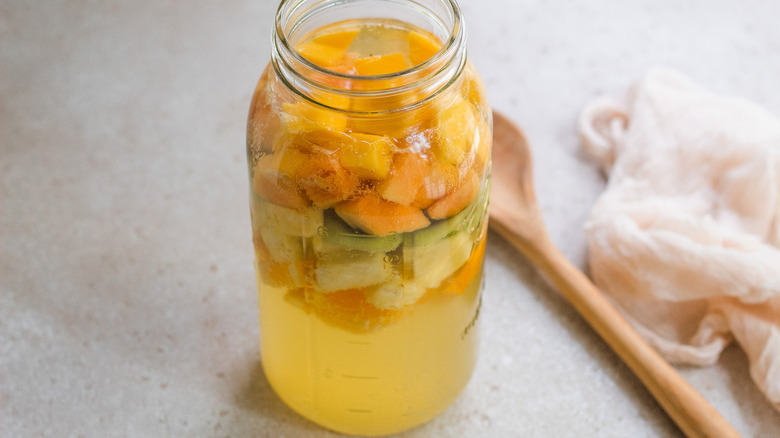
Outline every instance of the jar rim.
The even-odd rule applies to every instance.
[[[293,7],[293,11],[308,0],[282,0],[277,9],[274,26],[274,41],[284,49],[286,53],[299,63],[319,74],[342,79],[366,81],[371,82],[410,77],[423,71],[449,58],[453,58],[465,38],[465,28],[460,7],[456,0],[438,0],[441,4],[449,6],[448,10],[452,15],[452,26],[447,26],[449,36],[444,44],[435,54],[420,64],[414,65],[407,69],[392,73],[377,75],[356,75],[338,72],[322,67],[308,60],[295,50],[291,45],[283,25],[285,24],[284,15],[288,6],[293,2],[297,2]],[[407,0],[384,0],[393,3],[414,3],[422,7],[419,2]],[[356,0],[336,0],[335,5],[343,3],[352,3]]]

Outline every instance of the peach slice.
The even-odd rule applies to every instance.
[[[376,188],[378,194],[384,199],[404,205],[410,205],[415,199],[417,192],[422,185],[427,172],[427,166],[424,160],[419,154],[413,153],[397,153],[393,159],[392,168],[387,178],[378,184]]]
[[[479,191],[479,180],[474,172],[470,171],[468,176],[465,179],[462,184],[449,194],[432,203],[426,210],[427,216],[434,220],[447,218],[452,216],[463,210],[467,206],[472,203],[477,196]]]
[[[334,208],[335,212],[349,225],[353,228],[361,230],[367,233],[379,236],[412,231],[428,226],[430,222],[421,209],[384,200],[372,191],[363,196],[337,204]]]

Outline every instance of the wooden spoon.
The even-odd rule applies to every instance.
[[[504,116],[494,112],[492,190],[489,210],[490,226],[524,254],[548,280],[560,292],[630,368],[643,383],[657,401],[688,437],[740,437],[730,424],[649,345],[641,337],[585,275],[563,256],[548,234],[533,190],[531,151],[523,132]]]

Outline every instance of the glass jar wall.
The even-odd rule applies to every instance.
[[[458,5],[451,0],[386,1],[291,0],[282,2],[276,18],[272,59],[255,88],[248,121],[247,144],[261,332],[261,355],[266,376],[277,394],[294,410],[327,428],[351,434],[378,435],[402,431],[428,420],[451,404],[468,381],[475,364],[490,175],[491,115],[481,81],[465,55],[465,30]]]

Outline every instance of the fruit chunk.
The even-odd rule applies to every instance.
[[[257,195],[278,205],[293,209],[301,209],[306,208],[309,204],[308,200],[300,193],[293,179],[293,175],[286,171],[280,169],[281,162],[279,154],[265,155],[259,159],[255,168],[252,180],[252,186],[254,191]]]
[[[411,31],[408,38],[409,42],[409,55],[412,65],[418,65],[424,62],[430,58],[440,50],[440,44],[430,37],[414,31]]]
[[[388,252],[397,248],[403,239],[403,234],[392,234],[385,236],[374,236],[361,233],[351,228],[338,217],[335,213],[329,211],[324,214],[324,233],[316,236],[314,241],[315,251],[329,250],[327,245],[337,247],[360,250],[370,252]]]
[[[453,295],[461,294],[479,273],[482,268],[486,243],[484,232],[479,244],[467,261],[449,280],[445,281],[441,289],[442,292]]]
[[[445,220],[438,221],[425,228],[415,231],[413,235],[413,240],[414,244],[419,246],[428,245],[462,231],[469,232],[473,221],[473,216],[482,213],[477,210],[477,203],[472,204],[455,215]]]
[[[466,99],[458,98],[455,102],[444,109],[439,115],[437,123],[438,134],[438,141],[435,143],[438,156],[450,163],[457,165],[463,161],[471,150],[474,139],[477,126],[477,120],[476,115],[472,106]]]
[[[430,222],[419,208],[404,205],[384,200],[373,192],[369,192],[363,196],[337,204],[334,209],[343,220],[352,227],[374,235],[380,236],[411,231],[428,226]]]
[[[314,235],[324,222],[322,209],[308,208],[301,210],[295,210],[260,200],[256,200],[252,205],[252,222],[260,227],[269,229],[276,234],[284,234],[301,237],[310,237]]]
[[[366,300],[379,309],[398,309],[415,303],[425,294],[426,289],[413,281],[407,281],[387,282],[366,291]]]
[[[391,54],[372,56],[356,59],[354,65],[358,74],[363,76],[384,75],[399,72],[407,69],[412,66],[401,53],[393,53]]]
[[[341,63],[344,56],[348,48],[358,33],[358,30],[349,30],[324,34],[313,38],[309,41],[302,43],[297,46],[297,50],[299,54],[309,61],[321,67],[326,68]]]
[[[305,159],[297,171],[295,179],[297,184],[316,208],[324,209],[329,208],[337,203],[347,199],[357,192],[359,187],[359,181],[350,174],[342,165],[335,153],[314,152]]]
[[[392,153],[395,147],[393,141],[388,137],[368,134],[354,133],[352,142],[343,144],[341,150],[341,159],[345,168],[360,178],[373,179],[382,179],[386,177],[389,171],[392,159]]]
[[[434,219],[444,219],[452,216],[463,210],[467,206],[473,202],[479,191],[479,181],[475,173],[472,170],[462,183],[462,184],[449,194],[439,199],[427,208],[426,212],[429,218]]]
[[[427,208],[437,200],[443,197],[454,189],[458,182],[458,170],[451,164],[437,160],[433,160],[426,171],[423,181],[415,196],[415,200],[412,205],[423,209]]]
[[[389,325],[396,321],[402,316],[403,312],[399,310],[379,309],[367,302],[364,291],[359,289],[344,290],[326,294],[315,293],[310,295],[306,294],[303,288],[290,290],[285,296],[285,300],[303,307],[306,311],[314,314],[327,324],[358,334],[367,333]]]
[[[311,131],[319,129],[324,129],[338,131],[345,131],[347,124],[347,119],[342,115],[332,110],[303,101],[299,101],[293,104],[291,103],[282,103],[282,122],[287,132],[296,133]]]
[[[376,186],[377,193],[384,199],[404,205],[409,205],[413,202],[420,187],[421,187],[426,175],[427,167],[424,160],[419,154],[413,153],[399,153],[394,156],[391,170],[387,178]]]
[[[357,28],[352,30],[345,30],[323,34],[312,38],[311,42],[322,45],[324,45],[346,51],[357,35],[359,31]]]
[[[467,261],[472,252],[473,243],[471,233],[460,232],[452,236],[428,245],[405,248],[404,260],[411,260],[414,274],[414,280],[421,286],[425,288],[432,288],[437,287]]]
[[[326,292],[355,288],[361,288],[382,283],[389,280],[393,274],[392,268],[385,266],[384,259],[385,254],[381,252],[369,252],[339,248],[335,248],[331,251],[317,251],[317,259],[314,270],[315,284],[319,291]]]
[[[290,287],[290,285],[298,287],[303,285],[302,277],[301,273],[302,271],[300,262],[281,262],[274,260],[260,235],[256,233],[254,239],[256,259],[255,262],[256,272],[259,272],[261,280],[272,285],[282,287]]]

